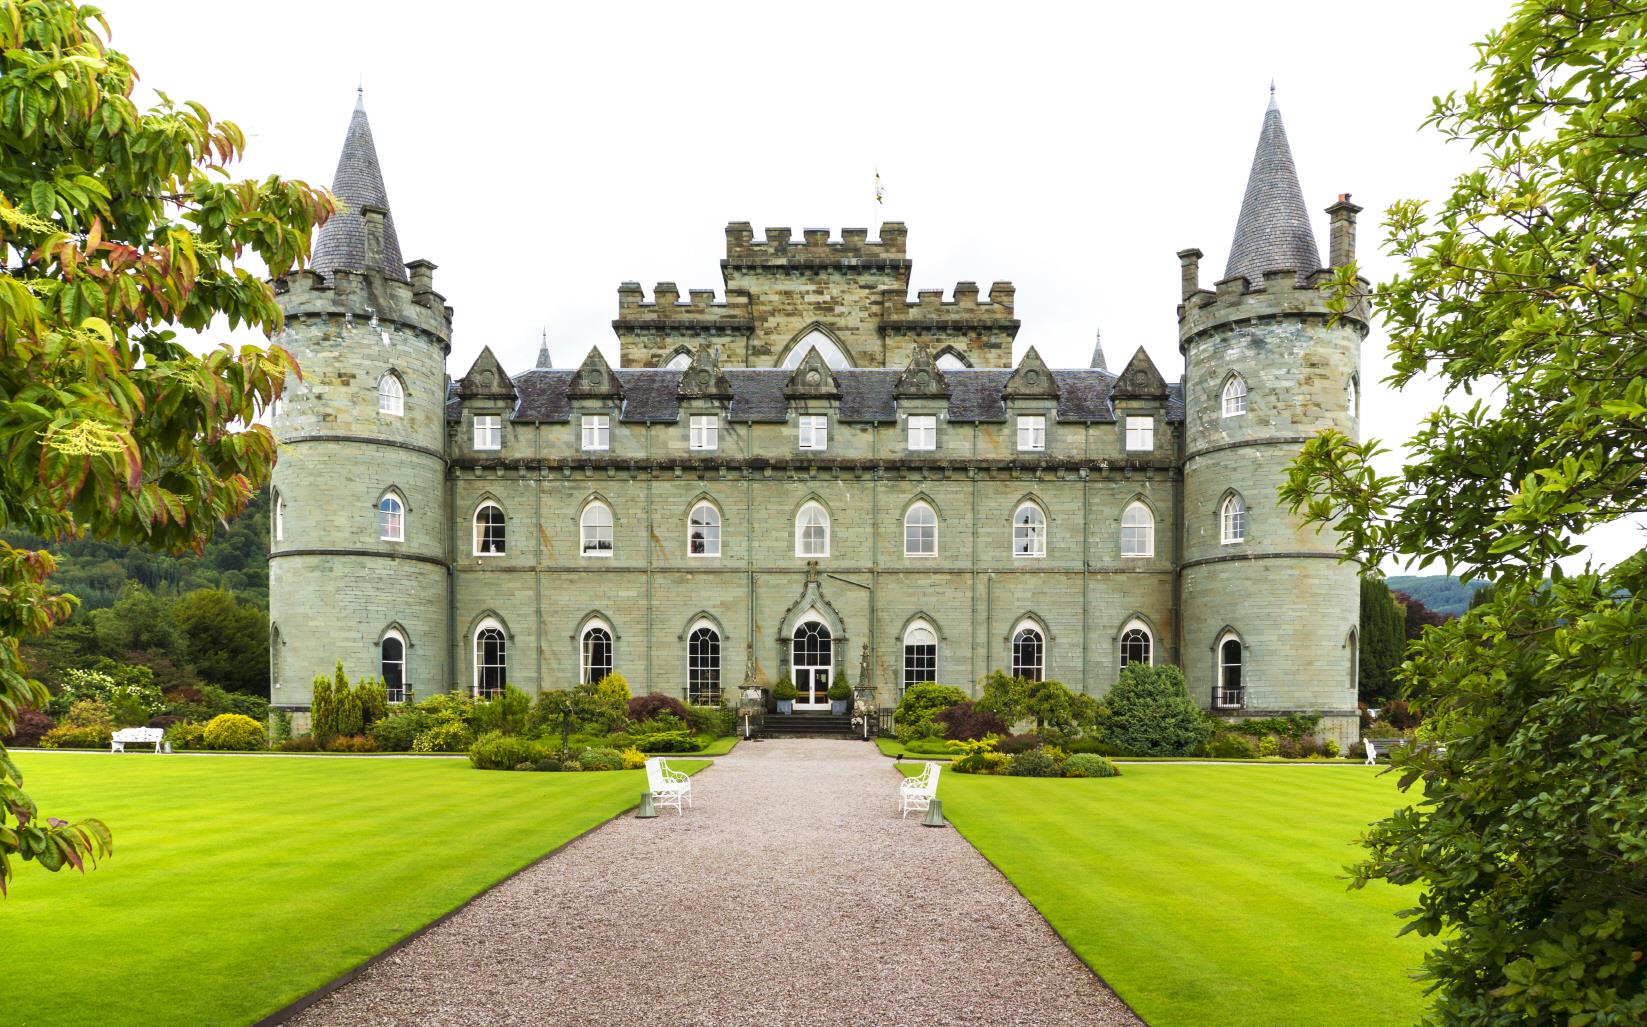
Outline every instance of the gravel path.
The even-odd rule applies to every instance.
[[[297,1024],[776,1025],[1142,1024],[1105,984],[1080,963],[1028,902],[953,829],[930,829],[896,815],[897,774],[888,761],[860,741],[792,740],[745,745],[694,777],[695,809],[650,820],[621,816],[479,898],[471,906],[294,1018]]]

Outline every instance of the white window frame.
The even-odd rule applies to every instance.
[[[502,415],[474,415],[473,420],[473,448],[478,451],[495,451],[502,449]]]
[[[615,671],[615,632],[607,622],[597,617],[585,623],[579,634],[579,651],[580,683],[594,683]],[[593,677],[594,667],[591,635],[597,631],[604,633],[607,647],[608,664],[605,668],[606,672],[599,677]]]
[[[909,625],[904,634],[902,647],[903,651],[903,662],[901,674],[901,688],[906,690],[914,684],[937,682],[937,669],[939,653],[938,635],[934,626],[925,619],[917,619]],[[917,680],[912,677],[912,670],[916,669],[912,664],[912,649],[925,646],[931,646],[931,677],[922,677]],[[919,660],[923,657],[915,656],[914,660]]]
[[[384,682],[390,703],[395,704],[405,702],[410,692],[409,681],[407,676],[408,664],[408,645],[404,635],[397,629],[388,629],[380,640],[380,679]],[[397,690],[389,686],[389,675],[384,671],[391,663],[399,663],[401,687]],[[387,646],[392,640],[400,645],[400,660],[391,662],[386,656]]]
[[[482,682],[484,668],[494,666],[499,667],[501,679],[495,693],[500,694],[508,685],[508,634],[496,619],[488,618],[476,625],[472,638],[472,672],[471,693],[474,698],[483,697]],[[499,662],[495,664],[483,664],[485,636],[494,631],[496,635]]]
[[[274,492],[273,513],[273,529],[274,541],[279,542],[284,541],[284,501],[283,496],[278,490]]]
[[[1146,623],[1138,619],[1133,619],[1124,626],[1119,636],[1117,651],[1117,667],[1125,666],[1127,662],[1123,659],[1130,635],[1137,631],[1143,635],[1146,658],[1140,662],[1147,666],[1154,666],[1155,646],[1153,632]]]
[[[1049,519],[1045,509],[1033,500],[1025,500],[1014,509],[1012,519],[1012,553],[1015,558],[1034,559],[1046,557],[1049,532]],[[1026,510],[1032,510],[1039,515],[1039,533],[1033,532],[1034,524],[1020,524],[1020,515]],[[1024,529],[1023,536],[1030,544],[1025,551],[1019,551],[1020,528]]]
[[[377,506],[378,522],[381,541],[401,542],[405,541],[405,522],[406,508],[404,499],[395,491],[389,490],[382,495]],[[391,503],[395,506],[393,511],[386,510],[385,505]]]
[[[1155,420],[1152,416],[1127,416],[1125,422],[1125,449],[1129,452],[1152,452],[1155,448],[1154,434]]]
[[[507,517],[500,504],[492,500],[486,500],[477,505],[472,518],[472,552],[477,558],[482,557],[505,555],[507,551]],[[484,549],[484,528],[481,522],[482,513],[490,508],[496,510],[503,519],[499,548],[492,550]]]
[[[828,415],[807,414],[798,416],[798,449],[806,451],[827,451],[828,435]]]
[[[392,370],[384,373],[378,384],[378,392],[379,412],[393,416],[404,417],[404,384]]]
[[[1121,558],[1126,559],[1145,559],[1154,557],[1154,515],[1149,506],[1141,501],[1136,500],[1128,504],[1123,513],[1120,532]]]
[[[714,451],[718,449],[718,430],[719,418],[715,415],[691,415],[689,419],[689,448],[694,451]]]
[[[579,515],[579,528],[580,556],[584,558],[609,559],[615,551],[615,515],[611,507],[601,499],[593,499],[585,504]],[[597,534],[601,528],[605,528],[607,545],[604,550],[599,548],[600,539]],[[598,510],[605,514],[605,525],[598,523],[599,518],[591,522],[591,516]],[[591,549],[591,543],[596,543],[595,547]]]
[[[1238,374],[1232,374],[1226,382],[1222,391],[1222,417],[1245,416],[1247,409],[1248,389],[1243,377]]]
[[[610,436],[611,432],[610,415],[604,414],[583,414],[581,418],[581,450],[586,451],[608,451],[610,447]]]
[[[1243,544],[1247,539],[1247,509],[1243,498],[1237,493],[1231,493],[1220,503],[1219,512],[1220,540],[1223,545]]]
[[[812,559],[829,558],[831,545],[831,518],[826,508],[816,501],[808,501],[797,512],[795,519],[795,554],[797,558]],[[822,527],[822,544],[821,551],[808,551],[806,543],[806,530],[813,527]],[[809,515],[815,513],[819,520],[816,524],[812,523]]]
[[[720,510],[708,500],[699,500],[689,512],[687,531],[687,553],[690,558],[699,559],[708,559],[719,558],[721,554],[721,539],[722,519]],[[710,535],[706,533],[703,552],[693,552],[693,529],[700,527],[713,529],[712,544]],[[712,519],[700,525],[695,522],[700,511],[708,511]]]
[[[937,423],[938,419],[936,415],[912,415],[907,417],[907,447],[909,451],[922,452],[935,451],[937,447]]]
[[[904,531],[904,554],[906,558],[936,558],[938,554],[938,520],[935,509],[928,503],[923,500],[912,503],[906,511],[903,521]],[[922,529],[930,527],[930,549],[924,550],[911,548],[911,527]],[[930,524],[912,524],[912,520],[919,511],[930,517]]]
[[[1220,635],[1214,649],[1215,665],[1214,698],[1214,708],[1235,709],[1244,707],[1247,687],[1247,669],[1245,663],[1245,643],[1236,631],[1227,631]],[[1238,668],[1238,683],[1235,687],[1236,697],[1234,702],[1226,701],[1228,669],[1232,666]],[[1239,662],[1234,664],[1226,663],[1225,648],[1231,642],[1236,643]]]
[[[1348,404],[1348,413],[1351,418],[1359,418],[1360,387],[1357,375],[1353,374],[1346,381],[1346,396]]]
[[[1019,415],[1016,420],[1017,440],[1017,451],[1022,452],[1044,452],[1046,448],[1046,415]]]
[[[1009,666],[1014,677],[1024,677],[1030,680],[1045,681],[1048,652],[1047,632],[1039,623],[1027,618],[1018,623],[1012,631],[1010,645]],[[1020,673],[1020,668],[1029,666],[1020,664],[1018,658],[1019,639],[1027,632],[1033,633],[1036,637],[1038,645],[1038,662],[1033,668],[1035,676]]]
[[[687,700],[691,705],[717,705],[724,694],[724,640],[717,626],[707,619],[699,619],[687,630]],[[706,633],[712,639],[713,653],[702,656],[693,653],[693,649],[700,635]],[[704,678],[712,678],[714,695],[710,697],[701,685]]]

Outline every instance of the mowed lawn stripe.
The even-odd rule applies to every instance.
[[[1393,937],[1401,922],[1392,914],[1413,899],[1387,886],[1347,892],[1343,868],[1361,854],[1354,842],[1369,824],[1403,803],[1392,779],[1358,767],[1127,765],[1117,780],[1057,780],[944,775],[939,794],[954,825],[1029,898],[1079,955],[1154,1027],[1333,1022],[1412,1023],[1423,1007],[1422,989],[1408,975],[1425,950],[1422,939]]]
[[[30,863],[15,879],[11,897],[0,904],[7,972],[0,984],[0,1021],[7,1024],[162,1023],[243,1024],[268,1014],[370,957],[555,848],[634,804],[645,785],[641,771],[576,774],[485,773],[453,760],[309,759],[22,753],[15,756],[43,813],[74,818],[99,815],[115,833],[116,855],[83,878],[71,871],[51,876]]]

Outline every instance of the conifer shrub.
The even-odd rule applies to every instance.
[[[1256,748],[1256,757],[1265,758],[1280,756],[1280,747],[1279,740],[1271,735],[1260,740]]]
[[[1187,693],[1181,669],[1173,666],[1151,666],[1135,662],[1123,668],[1118,681],[1104,699],[1109,714],[1103,728],[1103,740],[1133,756],[1182,756],[1191,754],[1203,745],[1212,732],[1212,725]]]
[[[949,747],[956,755],[950,766],[951,770],[958,773],[999,774],[1011,763],[1011,756],[995,751],[997,740],[992,735],[980,739],[966,740],[948,743]]]
[[[735,734],[737,727],[736,722],[737,718],[733,709],[717,706],[687,705],[687,723],[694,733],[707,735],[717,738]]]
[[[216,716],[203,727],[202,737],[205,748],[215,750],[246,751],[264,749],[267,745],[266,733],[263,725],[247,716],[231,713]]]

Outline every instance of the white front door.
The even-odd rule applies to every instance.
[[[793,645],[794,682],[797,694],[794,706],[798,710],[820,710],[829,708],[828,691],[832,668],[832,637],[826,625],[815,622],[801,624],[796,630]]]

